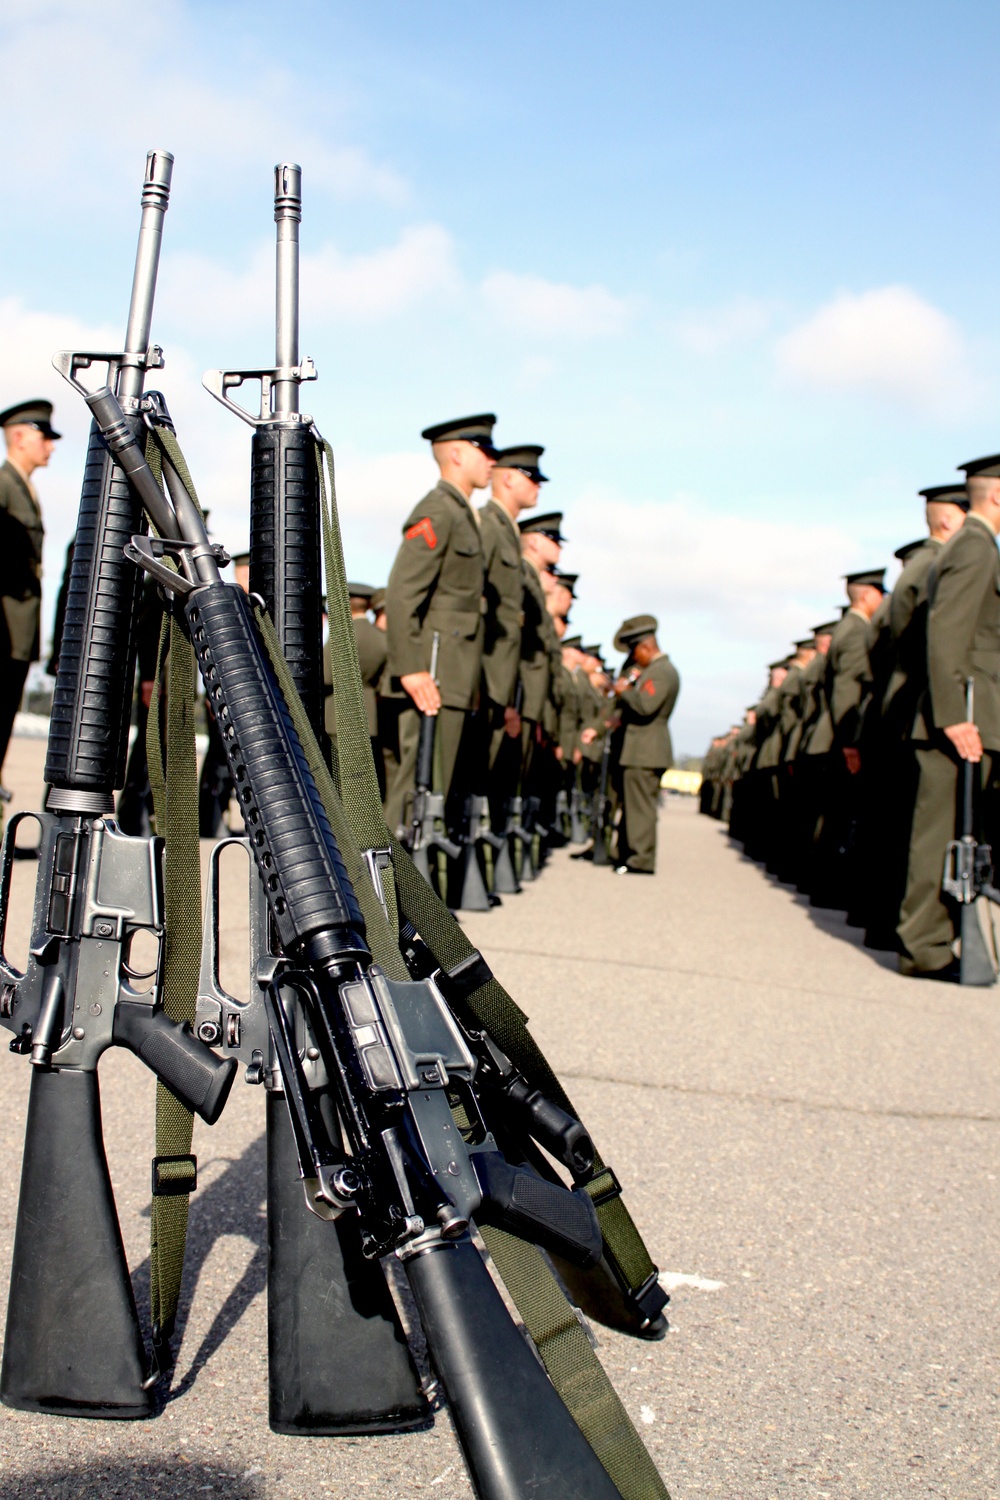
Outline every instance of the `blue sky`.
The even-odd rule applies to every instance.
[[[6,232],[0,241],[0,405],[38,392],[52,395],[67,439],[40,484],[49,532],[46,591],[52,603],[79,482],[86,413],[47,365],[53,348],[121,340],[146,147],[165,146],[177,156],[154,331],[168,355],[162,383],[220,541],[245,542],[248,432],[199,390],[205,367],[267,364],[271,358],[271,166],[296,159],[304,170],[302,342],[321,372],[308,404],[337,450],[349,567],[377,581],[386,576],[403,518],[432,476],[418,433],[427,423],[487,407],[499,413],[498,439],[546,444],[547,504],[565,510],[565,566],[582,572],[575,624],[608,640],[622,615],[652,608],[684,681],[674,743],[692,752],[757,694],[762,665],[837,603],[842,572],[881,563],[921,529],[917,489],[952,478],[956,462],[999,448],[996,166],[1000,132],[991,65],[998,57],[1000,13],[982,4],[700,4],[511,4],[487,10],[443,3],[159,3],[149,36],[125,3],[26,0],[0,18],[5,84],[0,106]]]

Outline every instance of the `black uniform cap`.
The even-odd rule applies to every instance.
[[[250,562],[250,554],[248,550],[231,555],[231,562],[234,567],[239,566],[249,566]]]
[[[376,591],[375,586],[365,583],[347,582],[347,593],[350,598],[362,598],[370,601]]]
[[[561,544],[568,540],[561,534],[562,512],[552,512],[528,517],[518,523],[521,534],[540,533]]]
[[[385,608],[386,594],[386,587],[381,587],[374,590],[371,597],[370,603],[370,607],[373,612],[377,613]]]
[[[925,545],[927,538],[922,538],[906,543],[895,551],[893,556],[901,562],[905,562],[911,554]]]
[[[949,484],[925,488],[917,493],[927,501],[936,501],[954,504],[966,512],[969,510],[969,501],[964,485]]]
[[[771,662],[768,666],[768,671],[772,671],[779,668],[787,668],[790,663],[790,658],[786,656],[778,660]]]
[[[974,476],[989,477],[1000,477],[1000,454],[995,454],[990,456],[966,462],[958,465],[959,469],[964,471],[967,479]]]
[[[575,635],[570,637],[564,637],[560,643],[561,647],[566,648],[574,648],[578,650],[583,650],[581,635]]]
[[[844,576],[845,585],[869,585],[877,588],[885,593],[884,580],[885,568],[857,572]]]
[[[569,590],[572,598],[576,599],[575,589],[575,585],[579,578],[578,574],[563,572],[557,568],[552,568],[552,575],[559,584]]]
[[[814,635],[807,638],[795,641],[794,644],[797,650],[799,650],[812,647],[814,642]]]
[[[434,425],[422,430],[421,437],[432,443],[453,440],[468,441],[478,447],[490,457],[495,458],[497,453],[492,440],[492,432],[497,419],[493,413],[483,413]]]
[[[600,659],[602,655],[602,647],[600,643],[593,643],[595,644],[586,645],[581,648],[586,655],[593,656]]]
[[[0,427],[4,428],[15,425],[26,425],[34,427],[41,431],[46,438],[57,440],[63,436],[51,427],[53,404],[45,399],[36,399],[23,402],[13,406],[0,413]]]
[[[542,445],[515,445],[497,451],[497,468],[515,468],[537,483],[548,482],[548,478],[540,470],[537,463],[545,449]]]
[[[840,621],[829,621],[812,628],[814,638],[821,635],[833,633]]]

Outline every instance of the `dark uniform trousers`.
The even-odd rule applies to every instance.
[[[653,872],[655,868],[657,818],[659,787],[663,771],[639,766],[622,767],[623,816],[618,828],[618,860],[636,870]]]
[[[963,761],[942,734],[939,741],[918,743],[915,747],[919,777],[912,826],[908,875],[898,931],[902,952],[901,971],[932,971],[946,967],[952,961],[956,927],[953,906],[942,891],[943,855],[948,842],[957,836],[960,811],[959,778]],[[998,806],[997,780],[1000,775],[1000,754],[986,750],[980,763],[977,823],[986,843],[995,838]]]

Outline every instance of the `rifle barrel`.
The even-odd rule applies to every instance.
[[[169,151],[153,150],[147,154],[146,169],[141,201],[142,211],[124,349],[127,355],[145,353],[149,343],[153,303],[162,238],[163,219],[168,205],[174,157]],[[137,365],[125,365],[121,370],[118,392],[121,398],[135,398],[142,394],[144,369]]]
[[[301,220],[301,168],[295,163],[279,163],[275,168],[274,214],[276,225],[276,314],[275,361],[278,368],[293,368],[299,363],[299,224]],[[294,379],[276,379],[274,383],[274,412],[277,417],[299,411],[299,382]]]

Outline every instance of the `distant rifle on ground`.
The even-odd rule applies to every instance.
[[[458,859],[462,851],[460,846],[448,838],[445,826],[445,799],[442,793],[433,791],[435,742],[437,715],[421,714],[415,769],[415,782],[408,829],[404,841],[419,872],[429,884],[433,884],[430,865],[430,850],[441,850],[449,859]],[[437,683],[437,668],[441,635],[435,631],[432,637],[430,676]]]
[[[610,830],[609,819],[611,804],[609,789],[612,731],[606,727],[601,757],[598,781],[593,797],[591,820],[591,829],[594,842],[593,849],[593,864],[598,865],[605,865],[611,862],[608,846],[608,838]]]
[[[29,958],[23,974],[4,956],[0,962],[0,1024],[15,1033],[10,1049],[29,1056],[32,1070],[0,1392],[4,1403],[15,1408],[76,1416],[134,1418],[152,1413],[151,1380],[104,1152],[97,1065],[112,1044],[132,1049],[185,1106],[212,1124],[224,1106],[236,1067],[166,1015],[161,1005],[164,962],[163,839],[124,836],[115,821],[113,792],[123,786],[136,656],[136,632],[141,576],[123,554],[131,536],[146,530],[141,502],[113,457],[105,423],[109,406],[115,414],[114,442],[128,442],[138,455],[161,398],[143,391],[146,370],[162,367],[162,350],[148,342],[163,220],[167,208],[173,157],[158,150],[147,155],[142,214],[125,345],[123,353],[65,352],[54,359],[57,369],[81,390],[77,372],[103,362],[109,385],[88,400],[94,417],[86,460],[45,765],[46,811],[18,814],[7,827],[0,864],[0,935],[6,935],[17,828],[31,818],[41,829]],[[153,1194],[188,1193],[194,1185],[194,1157],[154,1161]],[[140,937],[155,938],[158,952],[147,973],[138,972]]]
[[[986,897],[991,903],[1000,904],[1000,891],[995,886],[992,850],[990,845],[977,842],[975,833],[974,785],[979,774],[979,765],[964,759],[962,766],[962,836],[947,845],[942,889],[960,905],[960,984],[974,986],[988,986],[996,983],[997,969],[992,944],[988,944],[982,926],[978,897]],[[974,681],[971,676],[966,683],[966,721],[974,724]]]

